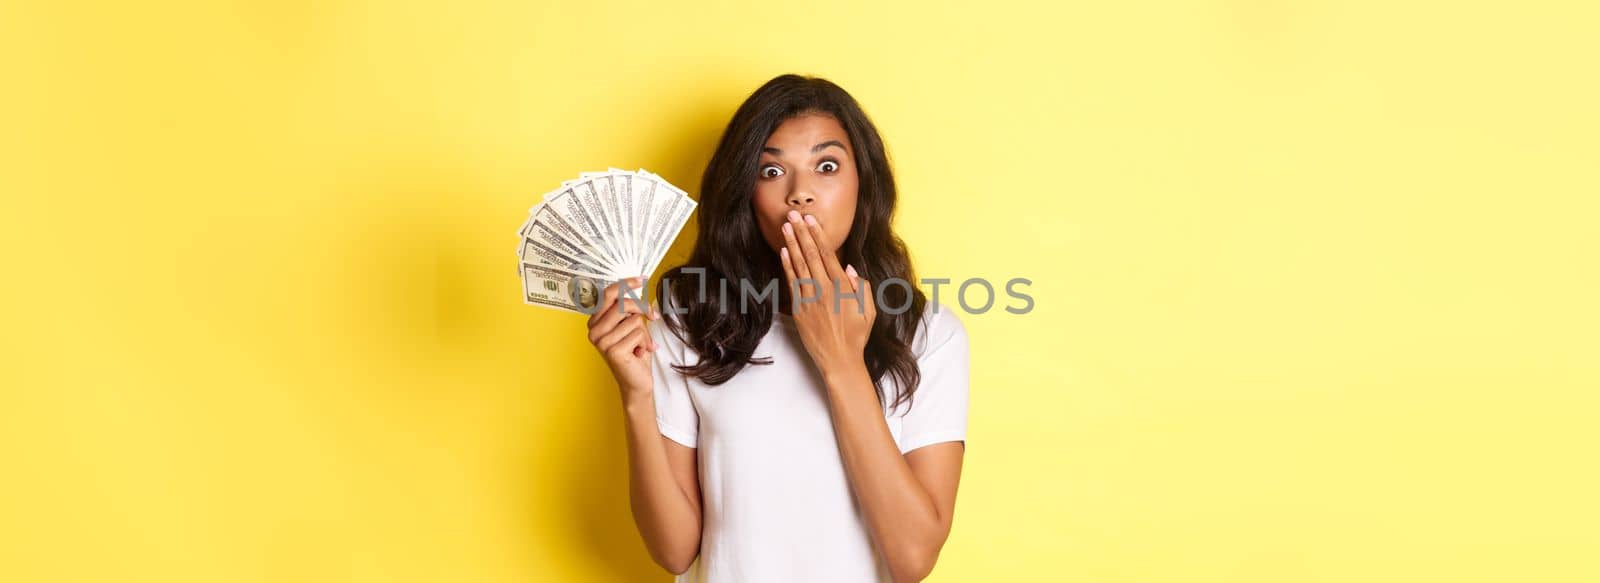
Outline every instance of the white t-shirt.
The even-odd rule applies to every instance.
[[[836,442],[824,384],[801,341],[792,316],[779,314],[753,356],[772,358],[772,365],[748,365],[723,385],[711,386],[677,372],[670,365],[696,362],[699,357],[658,322],[649,327],[658,347],[654,361],[654,391],[659,431],[666,437],[697,450],[699,481],[703,499],[702,538],[698,557],[686,573],[675,578],[680,583],[882,582],[890,580],[855,502]],[[930,302],[912,345],[922,377],[911,406],[885,410],[886,424],[902,454],[933,443],[965,440],[969,381],[968,342],[964,326],[953,310]],[[888,376],[885,387],[891,397],[898,394],[898,385]]]

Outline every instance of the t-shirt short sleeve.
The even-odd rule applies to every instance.
[[[903,403],[893,414],[903,413],[899,450],[904,453],[932,444],[953,441],[965,441],[969,396],[969,358],[968,339],[964,325],[954,311],[947,306],[931,304],[924,320],[923,334],[917,339],[921,345],[914,343],[921,379],[908,410]]]
[[[684,356],[688,349],[666,326],[664,321],[649,322],[650,333],[657,346],[652,358],[653,390],[657,424],[661,434],[687,447],[696,447],[698,430],[698,415],[690,395],[690,378],[673,368],[674,364],[685,364]]]

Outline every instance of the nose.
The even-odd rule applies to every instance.
[[[797,189],[788,193],[787,204],[792,207],[804,207],[808,206],[814,202],[815,198],[811,193]]]

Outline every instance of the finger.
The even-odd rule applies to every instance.
[[[808,278],[812,277],[803,258],[803,253],[795,231],[795,223],[792,218],[783,224],[783,230],[786,248],[795,273],[801,278]]]
[[[650,328],[645,327],[645,337],[638,341],[638,346],[634,346],[634,356],[641,357],[656,351],[656,336],[650,336]]]
[[[798,215],[791,210],[791,220],[784,223],[783,228],[787,253],[792,269],[797,277],[789,282],[791,294],[797,299],[816,297],[820,291],[820,284],[809,270],[799,243],[793,217]],[[799,307],[798,301],[795,308]]]
[[[648,304],[645,300],[645,292],[642,276],[635,276],[623,281],[629,286],[625,288],[619,288],[616,300],[619,304],[622,311],[629,313],[648,314]]]
[[[614,309],[608,309],[602,314],[591,330],[591,340],[598,344],[598,339],[603,338],[617,328],[617,326],[627,318],[634,316],[627,313],[619,312]]]
[[[610,309],[615,297],[615,292],[616,284],[612,284],[604,289],[597,306],[594,312],[589,315],[587,325],[593,330],[597,323]]]
[[[846,266],[843,274],[843,278],[847,283],[848,289],[852,292],[857,292],[861,289],[858,281],[861,277],[854,270],[853,266]]]
[[[616,282],[606,287],[599,304],[599,309],[589,317],[589,322],[592,327],[597,320],[605,313],[609,311],[621,293],[620,286],[624,284],[630,285],[630,287],[637,286],[639,282],[637,277],[628,278],[628,279]]]
[[[780,257],[783,270],[787,281],[792,285],[796,278],[796,275],[788,247],[780,247]]]
[[[644,327],[637,316],[630,316],[610,331],[605,334],[597,344],[597,348],[603,353],[609,353],[612,349],[616,348],[619,342],[637,330],[644,329]]]
[[[786,278],[786,285],[790,286],[790,292],[793,297],[799,297],[801,294],[794,263],[794,258],[789,246],[780,248],[780,255],[782,264]]]
[[[846,281],[845,285],[853,285],[853,282],[849,282],[845,276],[842,266],[838,265],[837,254],[825,248],[827,239],[820,223],[814,215],[804,215],[805,223],[810,236],[816,244],[823,267],[829,278],[835,281]]]
[[[610,311],[628,314],[635,314],[647,316],[653,311],[652,307],[641,297],[637,298],[632,298],[619,296],[617,300],[617,305]]]
[[[805,269],[813,279],[821,280],[828,277],[828,273],[821,260],[821,252],[817,242],[812,237],[811,232],[803,220],[799,218],[799,213],[791,211],[790,218],[794,225],[793,229],[802,251],[802,262],[806,265]]]
[[[624,295],[621,285],[638,282],[640,278],[636,277],[621,281],[608,287],[608,293],[609,299],[602,304],[607,307],[591,316],[592,326],[591,339],[602,337],[611,331],[618,322],[632,314],[641,314],[654,319],[660,316],[652,314],[654,310],[647,304],[641,307],[642,299],[637,300]],[[632,285],[628,294],[638,296],[631,292]]]
[[[610,354],[617,354],[621,353],[636,354],[636,349],[640,347],[642,338],[646,337],[648,333],[644,327],[638,327],[632,329],[606,350]]]
[[[865,320],[870,323],[875,321],[876,314],[875,303],[874,289],[866,279],[859,279],[858,286],[865,308]],[[853,266],[851,270],[853,274]]]
[[[636,316],[630,316],[625,320],[617,325],[613,329],[606,333],[596,345],[598,349],[604,352],[608,352],[620,341],[628,335],[635,331],[643,328],[639,318]]]

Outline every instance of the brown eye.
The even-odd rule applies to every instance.
[[[831,173],[838,170],[838,163],[832,160],[825,160],[818,165],[818,170],[824,173]]]
[[[781,168],[775,165],[766,165],[760,169],[760,175],[764,178],[775,178],[783,175],[783,172]]]

